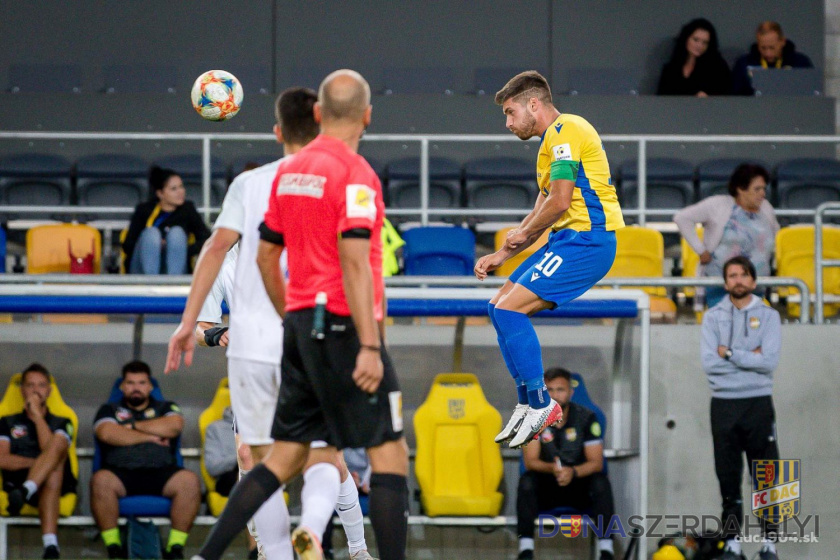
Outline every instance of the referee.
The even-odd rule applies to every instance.
[[[728,296],[706,312],[702,325],[701,358],[712,391],[711,418],[716,473],[720,487],[723,511],[721,517],[726,545],[722,560],[738,560],[744,558],[739,539],[744,511],[741,490],[743,475],[743,453],[747,457],[748,469],[752,474],[752,460],[779,459],[772,391],[773,373],[778,365],[781,342],[781,325],[779,313],[752,293],[756,288],[756,269],[747,257],[739,256],[727,260],[722,270]],[[775,546],[776,526],[763,524],[764,539],[759,556],[759,560],[777,560]]]
[[[216,560],[270,494],[299,473],[306,460],[310,441],[325,440],[332,448],[366,447],[371,461],[370,515],[381,560],[404,560],[407,526],[407,451],[403,434],[401,395],[392,364],[382,345],[378,323],[383,317],[384,285],[381,278],[382,256],[381,231],[384,214],[381,185],[373,170],[357,152],[359,141],[371,118],[370,89],[363,77],[352,70],[339,70],[329,75],[321,85],[314,116],[321,125],[321,134],[293,158],[280,163],[261,232],[261,242],[257,258],[268,295],[285,324],[281,387],[272,430],[274,442],[270,455],[236,486],[223,513],[198,555],[205,560]],[[277,258],[285,247],[288,253],[289,284],[284,283]],[[317,541],[311,543],[313,553],[302,558],[322,559]]]

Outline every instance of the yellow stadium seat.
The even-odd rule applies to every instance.
[[[682,278],[693,278],[697,276],[697,269],[700,263],[700,257],[688,243],[685,238],[681,238],[681,252],[682,274]],[[683,293],[688,297],[693,297],[695,293],[694,287],[690,286],[684,286]],[[705,229],[699,223],[696,227],[696,233],[702,241]]]
[[[815,289],[814,276],[815,264],[814,225],[798,225],[783,228],[776,234],[775,257],[778,276],[790,276],[803,279],[813,294]],[[840,259],[840,227],[823,226],[823,258],[832,259]],[[840,268],[828,267],[823,270],[823,294],[840,295]],[[788,314],[793,317],[798,317],[800,313],[800,304],[788,301]],[[825,316],[836,314],[840,308],[839,304],[825,304]],[[778,290],[781,296],[799,292],[795,288]]]
[[[200,464],[200,469],[207,491],[207,506],[211,515],[218,516],[224,508],[228,498],[215,491],[216,480],[206,471],[204,459],[204,446],[207,427],[213,422],[222,419],[225,408],[231,405],[230,393],[227,376],[219,382],[217,390],[211,403],[201,414],[199,418],[199,426],[202,449]]]
[[[507,261],[495,271],[495,275],[500,276],[509,277],[522,262],[543,246],[547,242],[550,231],[548,228],[543,234],[535,243]],[[495,235],[495,250],[497,251],[503,246],[509,231],[516,228],[509,227],[498,230]]]
[[[54,415],[70,419],[73,427],[70,446],[68,450],[68,458],[73,475],[78,482],[79,472],[76,444],[78,429],[78,418],[75,412],[64,401],[53,378],[51,384],[51,393],[47,400],[47,406],[50,412]],[[24,403],[20,388],[22,375],[16,373],[11,379],[0,403],[0,417],[21,413],[24,408]],[[61,496],[59,512],[62,517],[68,517],[73,514],[77,501],[77,493],[69,493]],[[0,490],[0,508],[3,516],[7,516],[8,496],[4,491]],[[26,516],[38,516],[38,508],[25,504],[19,515]],[[2,481],[0,476],[0,488],[2,488]]]
[[[427,516],[498,516],[504,495],[497,491],[503,475],[503,464],[499,446],[493,440],[502,427],[502,417],[487,401],[475,375],[463,373],[437,374],[427,398],[415,413],[414,420],[417,447],[415,471],[421,492],[421,503]]]
[[[75,256],[86,256],[93,250],[94,256],[94,273],[100,273],[101,247],[101,236],[98,230],[90,226],[82,224],[51,224],[34,227],[28,230],[26,238],[27,271],[31,274],[62,273],[70,273],[70,245]]]

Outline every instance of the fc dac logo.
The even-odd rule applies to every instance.
[[[800,484],[800,460],[753,460],[752,465],[753,490],[752,495],[752,511],[758,517],[772,523],[777,524],[797,516],[800,512],[801,491]]]
[[[465,417],[465,399],[448,399],[448,414],[450,418],[456,420]]]
[[[580,535],[582,530],[582,515],[564,515],[559,518],[561,535],[562,534],[567,537],[576,537]]]

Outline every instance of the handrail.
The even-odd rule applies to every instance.
[[[814,256],[815,274],[814,276],[816,297],[815,308],[815,324],[823,324],[824,320],[824,290],[823,267],[840,267],[840,260],[827,259],[823,258],[823,215],[826,213],[836,213],[840,212],[840,202],[827,202],[819,205],[816,210],[814,225],[815,235],[815,247]]]

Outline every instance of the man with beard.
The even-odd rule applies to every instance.
[[[526,470],[520,478],[517,495],[517,522],[520,551],[518,560],[530,560],[534,558],[534,523],[540,512],[563,506],[592,512],[590,516],[600,527],[607,527],[614,513],[614,506],[611,485],[603,470],[604,454],[602,427],[592,411],[571,401],[573,391],[570,372],[562,368],[552,368],[545,372],[544,379],[549,395],[564,410],[561,422],[544,430],[537,439],[523,448],[523,459]],[[608,537],[599,540],[600,560],[614,559],[612,540]]]
[[[196,474],[176,464],[176,442],[183,429],[184,420],[179,407],[173,402],[156,400],[150,396],[153,388],[150,366],[140,361],[133,361],[123,367],[121,389],[124,396],[119,403],[102,405],[95,418],[94,431],[102,451],[101,469],[94,473],[91,482],[91,510],[99,528],[110,558],[125,558],[118,527],[119,498],[135,495],[156,495],[171,499],[171,528],[164,558],[183,558],[183,550],[189,531],[198,512],[201,500],[200,482]]]
[[[502,249],[478,260],[473,272],[480,280],[531,245],[547,230],[551,230],[547,243],[521,264],[489,303],[488,314],[496,330],[501,353],[517,388],[518,402],[510,419],[494,441],[516,448],[524,446],[547,427],[561,419],[561,409],[547,394],[539,339],[529,319],[532,314],[562,305],[582,295],[604,277],[614,263],[616,248],[615,230],[625,227],[603,144],[595,128],[582,117],[562,113],[553,105],[550,88],[545,78],[535,71],[526,71],[512,78],[495,96],[495,103],[502,106],[508,129],[522,140],[541,137],[536,168],[540,191],[533,209],[517,228],[511,230]]]
[[[756,269],[747,257],[737,256],[726,261],[723,268],[724,286],[729,295],[705,313],[702,325],[701,358],[712,391],[711,418],[715,466],[722,498],[722,530],[726,545],[723,560],[737,560],[743,557],[739,539],[743,517],[741,486],[743,475],[743,453],[747,456],[749,472],[752,476],[752,461],[764,459],[779,459],[772,392],[773,374],[779,362],[781,339],[780,314],[752,293],[756,287]],[[775,560],[776,525],[762,523],[764,539],[759,556],[760,560]]]

